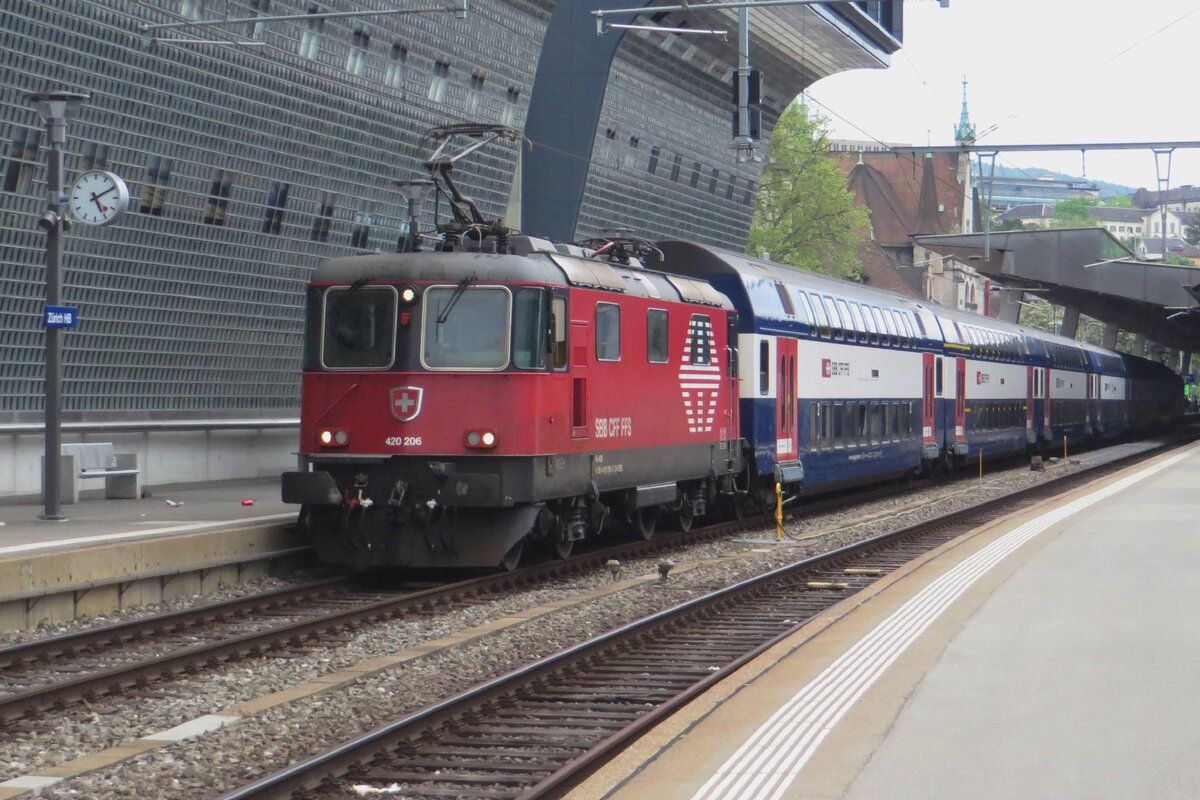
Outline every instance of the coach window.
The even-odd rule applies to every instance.
[[[598,303],[596,307],[596,358],[600,361],[619,361],[621,356],[620,325],[620,308],[616,304],[608,303]]]
[[[888,333],[888,344],[893,347],[899,345],[899,333],[897,329],[894,314],[891,310],[884,309],[884,320]]]
[[[939,357],[935,359],[935,395],[939,397],[943,396],[944,389],[943,380],[943,358]]]
[[[466,281],[455,286],[434,286],[425,291],[423,299],[422,362],[427,369],[501,370],[508,364],[511,297],[509,290],[503,287],[470,287]]]
[[[392,287],[364,287],[353,289],[346,287],[334,287],[325,292],[324,303],[321,365],[327,369],[386,369],[392,365],[396,338],[395,325],[397,317],[397,293]]]
[[[840,316],[832,298],[826,296],[822,296],[826,312],[829,318],[832,336],[833,340],[842,340],[844,337],[844,322]]]
[[[871,306],[864,306],[864,316],[867,327],[870,334],[870,343],[876,345],[880,343],[880,333],[886,338],[886,335],[881,315],[878,308]]]
[[[649,309],[647,313],[647,358],[650,363],[659,364],[664,364],[668,362],[669,347],[668,342],[668,311],[661,309]]]
[[[707,315],[695,314],[691,316],[690,331],[690,362],[694,365],[706,365],[711,363],[711,320]]]
[[[759,390],[760,396],[767,396],[769,391],[770,369],[772,362],[770,355],[770,346],[768,340],[764,339],[760,341],[759,352]]]
[[[780,281],[776,281],[775,286],[776,292],[783,308],[784,312],[791,316],[795,316],[796,311],[791,298],[785,286]]]
[[[804,322],[810,327],[810,333],[812,328],[816,323],[816,318],[806,293],[802,291],[796,290],[796,296],[799,301],[796,305],[797,309],[799,310]]]
[[[859,341],[867,341],[866,335],[869,331],[869,326],[866,325],[863,317],[862,310],[858,303],[850,302],[849,305],[851,313],[855,326],[859,333]]]
[[[846,446],[845,435],[845,407],[843,403],[835,403],[833,406],[832,425],[833,423],[832,433],[833,445],[838,448]]]
[[[831,335],[830,324],[823,305],[819,296],[812,296],[812,307],[818,330],[818,335],[822,338],[830,338]]]
[[[858,338],[856,332],[857,328],[848,308],[846,301],[838,298],[836,302],[842,320],[845,336],[847,341],[857,341]]]

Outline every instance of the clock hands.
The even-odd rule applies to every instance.
[[[109,187],[109,188],[97,193],[93,192],[90,199],[96,204],[101,213],[107,213],[108,207],[100,202],[99,198],[106,194],[115,191],[117,187],[114,185]]]

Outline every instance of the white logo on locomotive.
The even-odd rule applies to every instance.
[[[404,422],[411,421],[417,417],[421,410],[423,395],[423,388],[411,386],[401,386],[390,389],[389,402],[391,414],[397,421]]]
[[[710,321],[693,319],[689,326],[688,335],[684,341],[679,374],[681,392],[689,433],[710,433],[713,429],[719,394],[721,378],[719,358],[712,333],[712,327]],[[692,364],[692,352],[708,353],[707,363]],[[693,347],[695,340],[701,340],[706,346]]]

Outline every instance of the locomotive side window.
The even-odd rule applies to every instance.
[[[711,363],[711,321],[709,315],[693,314],[690,323],[690,360],[693,365],[706,365]]]
[[[326,292],[324,298],[321,364],[325,369],[387,369],[393,362],[396,335],[397,295],[393,287],[333,287]]]
[[[621,356],[620,323],[620,308],[616,304],[608,303],[598,303],[596,307],[596,359],[602,361],[619,361]]]
[[[547,317],[549,310],[546,301],[546,294],[544,289],[525,288],[517,291],[514,297],[513,322],[513,363],[517,368],[538,370],[545,369],[547,353],[550,349],[546,340],[549,323]]]
[[[650,363],[661,364],[668,363],[669,357],[668,330],[668,311],[661,309],[648,309],[647,314],[647,358]]]
[[[551,298],[550,306],[552,327],[551,332],[552,364],[554,370],[566,370],[568,362],[567,311],[565,297],[557,296]]]
[[[501,370],[508,364],[511,296],[506,287],[471,287],[465,282],[455,286],[436,286],[426,290],[423,301],[422,364],[429,369]]]

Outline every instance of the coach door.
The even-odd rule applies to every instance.
[[[1035,392],[1036,368],[1032,367],[1027,367],[1026,421],[1025,422],[1027,443],[1032,444],[1036,441],[1037,437],[1034,427],[1035,411],[1034,400]]]
[[[792,461],[798,458],[796,385],[796,368],[797,340],[780,337],[777,340],[777,409],[776,420],[777,442],[776,457],[778,461]]]
[[[954,415],[954,437],[956,444],[965,441],[965,405],[966,383],[966,360],[962,358],[955,358],[956,368]]]
[[[1101,374],[1089,374],[1089,408],[1091,416],[1092,426],[1092,432],[1099,435],[1102,431],[1102,411],[1103,407],[1101,387],[1100,388]]]
[[[927,448],[936,448],[934,425],[935,415],[935,356],[931,353],[924,353],[923,358],[923,385],[922,408],[922,444]]]

